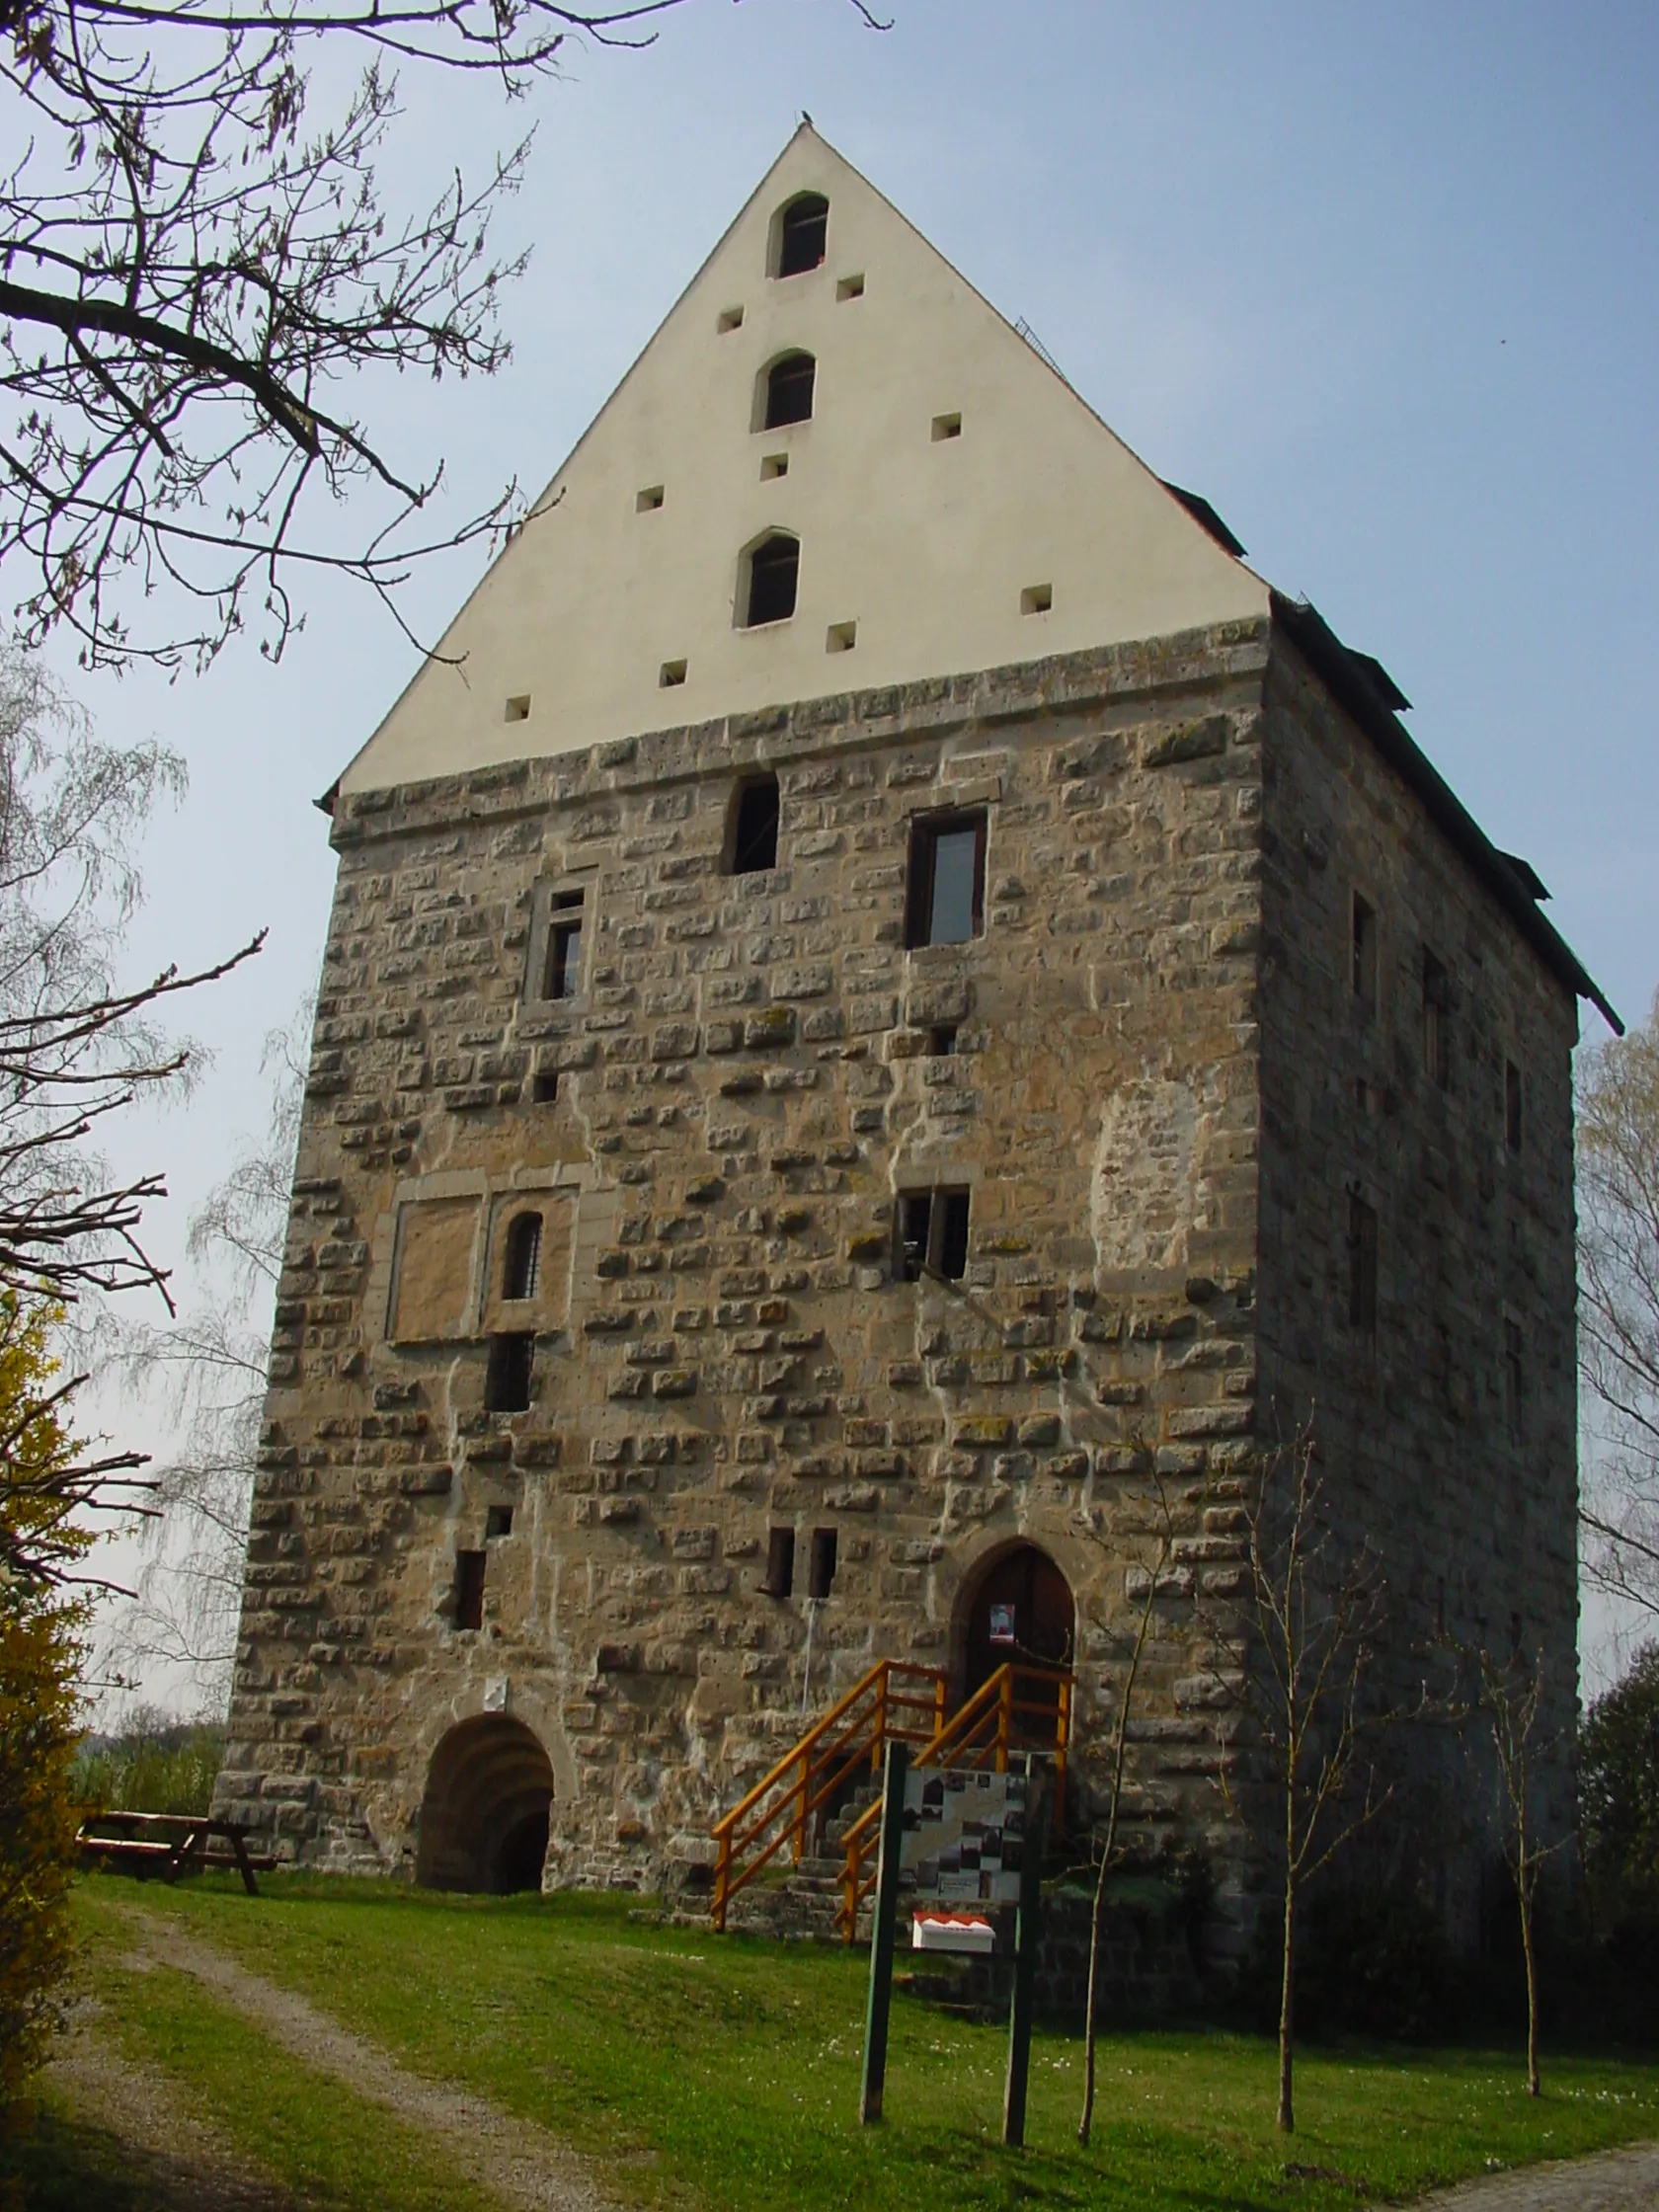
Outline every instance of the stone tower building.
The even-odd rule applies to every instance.
[[[274,1349],[221,1802],[304,1861],[455,1883],[673,1884],[710,1857],[709,1824],[806,1724],[882,1654],[937,1662],[958,1695],[1008,1649],[1074,1668],[1073,1769],[1086,1792],[1150,1549],[1154,1469],[1179,1512],[1136,1726],[1134,1811],[1146,1833],[1210,1842],[1235,1894],[1250,1872],[1215,1782],[1219,1728],[1199,1608],[1238,1584],[1240,1475],[1314,1401],[1330,1496],[1385,1565],[1393,1671],[1439,1630],[1542,1648],[1562,1714],[1576,1686],[1574,1284],[1570,1056],[1590,980],[1543,914],[1533,869],[1492,846],[1404,732],[1388,674],[1257,577],[1207,503],[1161,482],[859,175],[803,125],[406,692],[329,794],[339,863]],[[1449,1818],[1433,1855],[1464,1893],[1486,1840]],[[1449,1805],[1455,1779],[1427,1738],[1415,1778]]]

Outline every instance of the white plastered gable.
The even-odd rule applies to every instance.
[[[427,663],[342,778],[345,791],[367,790],[853,689],[955,674],[1267,613],[1267,586],[1221,547],[1038,355],[847,162],[803,124],[537,504],[540,510],[494,562]],[[800,539],[798,601],[791,620],[748,630],[739,621],[744,551],[773,527]],[[808,275],[767,275],[776,212],[804,191],[829,198],[827,259]],[[757,381],[778,355],[798,349],[818,361],[812,420],[781,430],[755,430]],[[934,435],[936,423],[955,416],[960,435]],[[684,680],[665,688],[663,670],[680,663]]]

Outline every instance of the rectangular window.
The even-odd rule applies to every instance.
[[[514,1509],[507,1505],[491,1505],[486,1510],[485,1536],[487,1540],[507,1538],[512,1534]]]
[[[1505,1061],[1505,1128],[1507,1148],[1512,1153],[1519,1153],[1523,1146],[1523,1088],[1521,1071],[1513,1061]]]
[[[453,1595],[454,1625],[457,1629],[478,1630],[482,1625],[483,1600],[486,1564],[485,1550],[458,1550],[455,1556],[455,1575]]]
[[[1423,956],[1422,981],[1423,1032],[1425,1069],[1430,1081],[1444,1089],[1449,1084],[1449,1045],[1450,978],[1445,966],[1426,947]]]
[[[524,1411],[529,1407],[534,1344],[534,1332],[505,1332],[490,1336],[484,1408],[488,1411],[508,1413]]]
[[[898,1247],[896,1273],[904,1281],[917,1281],[924,1273],[959,1281],[966,1272],[969,1242],[970,1193],[964,1188],[902,1193],[897,1204],[896,1238]]]
[[[541,996],[550,1000],[576,996],[580,989],[584,894],[580,891],[556,893],[550,898]]]
[[[1352,904],[1351,944],[1351,978],[1353,994],[1367,1017],[1375,1012],[1377,998],[1378,949],[1377,915],[1373,907],[1356,892]]]
[[[1525,1434],[1526,1392],[1526,1371],[1523,1333],[1519,1325],[1506,1318],[1503,1325],[1504,1341],[1505,1395],[1506,1423],[1510,1441],[1520,1441]]]
[[[766,1574],[762,1586],[763,1593],[775,1598],[786,1599],[793,1593],[794,1534],[790,1528],[773,1526],[769,1534]]]
[[[837,1551],[837,1531],[832,1528],[820,1528],[812,1531],[809,1575],[809,1596],[816,1600],[827,1599],[830,1594],[836,1569]]]
[[[925,819],[912,823],[908,885],[906,941],[908,947],[966,942],[983,933],[987,816],[983,812]]]
[[[1348,1242],[1349,1254],[1349,1312],[1351,1326],[1367,1335],[1376,1336],[1378,1314],[1378,1217],[1373,1208],[1357,1195],[1350,1194]]]

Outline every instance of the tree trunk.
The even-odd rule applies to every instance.
[[[1104,1890],[1110,1863],[1110,1838],[1103,1854],[1094,1892],[1087,1982],[1084,2064],[1085,2068],[1084,2097],[1077,2135],[1078,2144],[1086,2149],[1089,2144],[1096,2080],[1096,2012],[1099,1959],[1104,1909]]]
[[[1538,2054],[1538,1994],[1533,1923],[1533,1902],[1523,1870],[1518,1882],[1528,2004],[1528,2095],[1537,2098],[1540,2094]]]
[[[1287,1872],[1285,1892],[1281,2002],[1279,2027],[1279,2094],[1277,2123],[1280,2133],[1294,2133],[1293,2083],[1294,2012],[1294,1949],[1296,1927],[1296,1883],[1294,1874]]]

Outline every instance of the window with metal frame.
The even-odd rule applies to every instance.
[[[580,890],[555,893],[550,896],[541,996],[553,1000],[577,996],[581,987],[584,892]]]
[[[829,202],[824,196],[814,193],[799,194],[783,210],[778,228],[776,276],[781,278],[807,273],[821,266],[826,258]]]
[[[774,532],[754,547],[748,557],[743,627],[754,628],[789,619],[796,611],[801,544],[795,536]]]
[[[503,1299],[515,1302],[533,1300],[537,1294],[543,1218],[538,1213],[523,1213],[514,1218],[509,1226],[503,1280]]]
[[[966,1187],[941,1187],[901,1193],[896,1206],[896,1272],[903,1281],[917,1281],[926,1273],[947,1280],[960,1280],[965,1275],[969,1251],[970,1192]]]
[[[987,819],[984,810],[953,815],[918,818],[911,826],[907,901],[906,940],[908,948],[965,942],[984,933]]]
[[[765,371],[765,393],[760,430],[771,430],[808,421],[813,417],[817,359],[807,352],[794,352],[781,356]]]

